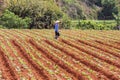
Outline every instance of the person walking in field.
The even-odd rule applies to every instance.
[[[60,21],[57,20],[55,23],[54,27],[55,31],[55,39],[57,39],[60,35],[60,34],[58,30],[59,30],[59,25]]]

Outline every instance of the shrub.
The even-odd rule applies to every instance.
[[[87,21],[81,20],[83,21],[79,21],[77,25],[77,29],[94,29],[95,23],[93,22]]]
[[[115,20],[116,22],[118,27],[120,24],[120,11],[117,15],[113,13],[114,18],[115,16]]]
[[[27,17],[26,17],[23,19],[16,15],[12,12],[8,11],[10,10],[5,10],[5,11],[1,17],[0,19],[3,26],[5,26],[5,27],[10,29],[11,28],[28,28],[29,24],[31,21],[31,19]]]
[[[115,24],[114,23],[108,24],[104,24],[106,25],[99,23],[97,23],[93,21],[83,20],[81,20],[81,22],[80,20],[76,26],[77,29],[82,29],[83,30],[88,29],[101,30],[113,30],[115,26]]]
[[[7,28],[2,25],[0,25],[0,29],[5,29]]]
[[[30,25],[30,28],[41,28],[39,29],[44,28],[50,28],[54,27],[51,25],[54,23],[51,23],[55,20],[62,18],[63,14],[63,13],[60,9],[54,2],[53,0],[49,0],[49,2],[48,4],[48,0],[44,1],[46,0],[11,0],[10,7],[9,5],[9,10],[13,12],[20,17],[24,18],[25,17],[30,17],[32,21]]]
[[[63,16],[61,27],[65,29],[70,29],[71,27],[71,22],[69,18],[65,15],[64,14],[64,18]]]

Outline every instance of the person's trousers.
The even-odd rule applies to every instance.
[[[58,31],[55,31],[55,38],[57,39],[60,35]]]

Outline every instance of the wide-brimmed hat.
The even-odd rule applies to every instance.
[[[61,21],[58,20],[56,21],[55,22],[55,23],[59,23]]]

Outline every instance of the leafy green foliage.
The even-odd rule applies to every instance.
[[[27,17],[26,17],[23,19],[13,13],[8,10],[6,10],[1,17],[0,20],[3,26],[5,26],[5,27],[10,29],[11,28],[20,28],[18,29],[23,28],[28,28],[29,24],[31,21],[31,19]]]
[[[119,3],[118,5],[120,5],[120,1],[120,0],[5,0],[3,1],[8,1],[10,6],[10,11],[11,11],[18,15],[18,13],[20,17],[21,17],[29,16],[29,14],[31,18],[33,13],[36,17],[42,16],[46,10],[52,8],[50,9],[54,9],[51,11],[56,11],[60,12],[64,13],[63,12],[71,18],[74,19],[99,19],[97,18],[102,19],[114,19],[113,15],[111,14],[113,13],[117,14],[118,11],[117,10],[116,5],[117,7],[116,3]],[[37,20],[34,19],[36,23]],[[1,3],[0,5],[1,7]],[[2,7],[1,9],[3,9]],[[36,16],[35,14],[36,12]],[[37,23],[39,23],[38,21]],[[35,23],[34,25],[36,25]],[[58,5],[60,6],[57,6]]]
[[[65,3],[70,4],[74,3],[76,1],[72,0],[64,0]]]
[[[91,21],[83,20],[81,21],[79,21],[76,27],[78,29],[82,29],[83,30],[88,29],[101,30],[113,30],[115,26],[115,24],[114,23],[110,24],[106,24],[96,23],[95,21]]]
[[[48,1],[46,0],[47,1],[43,0],[33,0],[35,1],[31,0],[19,0],[18,2],[18,0],[14,3],[15,2],[11,0],[11,4],[10,5],[9,10],[13,12],[17,15],[18,15],[23,18],[26,17],[30,17],[32,21],[30,25],[30,28],[49,28],[53,27],[52,25],[55,20],[62,18],[63,14],[63,13],[53,1],[54,0],[50,0],[48,4]]]
[[[40,29],[46,28],[49,29],[49,28],[53,28],[54,23],[56,20],[61,20],[61,28],[70,29],[71,28],[71,26],[75,26],[75,25],[71,24],[71,20],[70,20],[72,18],[72,19],[82,19],[85,20],[85,19],[97,19],[97,16],[98,16],[97,11],[100,11],[99,13],[100,13],[99,17],[102,17],[100,19],[114,19],[115,18],[117,22],[117,24],[119,24],[118,16],[117,13],[118,13],[118,7],[116,7],[116,3],[119,3],[115,1],[118,1],[118,0],[8,0],[9,2],[8,10],[11,12],[14,13],[15,16],[17,16],[17,18],[20,18],[21,20],[20,22],[19,19],[16,20],[13,16],[14,19],[11,19],[15,21],[12,21],[13,22],[13,24],[10,24],[11,23],[9,19],[9,28],[14,28],[12,27],[13,26],[13,24],[16,24],[16,23],[18,24],[19,22],[21,24],[23,23],[23,24],[26,24],[26,21],[28,21],[27,25],[26,25],[26,27],[25,27],[25,25],[24,26],[25,29],[27,27],[28,28],[28,24],[30,19],[31,19],[29,28],[39,28]],[[77,28],[80,28],[80,29],[105,29],[106,27],[105,26],[109,27],[111,29],[110,25],[109,24],[98,24],[94,22],[85,22],[85,23],[83,22],[82,23],[81,22],[77,25]],[[8,26],[8,25],[4,25],[8,23],[4,21],[2,23],[4,26]],[[23,25],[20,25],[19,27],[17,26],[18,28],[23,28],[23,27],[20,27],[20,26],[23,26]],[[9,15],[11,15],[11,13],[8,13]],[[113,14],[115,14],[113,18]],[[59,6],[56,5],[59,4]],[[23,21],[23,20],[26,20],[26,21]],[[27,17],[28,19],[25,18]],[[14,27],[16,26],[16,25]],[[113,27],[113,25],[112,26]]]
[[[120,1],[116,0],[116,6],[118,10],[118,13],[117,14],[113,13],[113,15],[117,24],[118,27],[120,24],[120,4],[119,6]]]
[[[116,15],[117,14],[113,14],[115,18],[115,20],[117,24],[118,27],[120,24],[120,12]]]
[[[5,29],[7,28],[2,25],[0,25],[0,29]]]
[[[118,12],[118,10],[116,6],[116,1],[114,0],[101,0],[102,6],[103,8],[100,14],[101,17],[103,17],[103,19],[114,19],[113,15],[112,14],[112,13],[117,14]]]
[[[62,22],[61,27],[65,29],[70,29],[71,27],[71,23],[70,19],[66,16],[64,16],[62,20]]]

